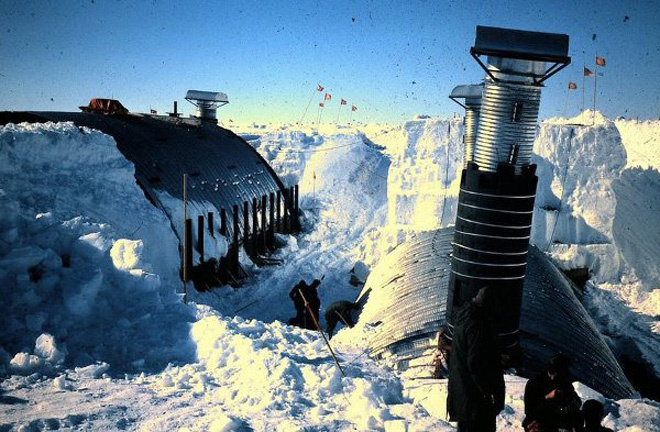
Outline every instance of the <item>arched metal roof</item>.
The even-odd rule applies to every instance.
[[[437,345],[437,333],[444,324],[451,262],[450,258],[453,227],[421,234],[398,246],[373,269],[361,294],[368,297],[360,319],[364,323],[379,323],[368,342],[372,356],[384,359],[403,369],[430,364]],[[524,288],[520,327],[520,340],[524,355],[519,374],[528,378],[546,370],[548,358],[560,351],[574,359],[572,370],[575,379],[606,395],[617,399],[630,397],[634,391],[608,346],[574,293],[571,283],[543,252],[531,245]]]
[[[113,137],[123,155],[135,165],[135,177],[147,196],[160,207],[157,192],[165,192],[175,198],[183,199],[182,174],[188,174],[188,200],[192,202],[209,203],[219,210],[223,208],[227,211],[227,227],[229,235],[233,235],[232,216],[232,205],[239,205],[239,230],[243,229],[242,203],[284,189],[283,184],[270,166],[252,146],[232,132],[212,124],[204,123],[193,125],[184,122],[159,119],[144,115],[131,115],[115,116],[83,112],[0,112],[0,124],[23,121],[34,122],[52,121],[57,122],[70,121],[79,126],[84,126],[98,130]]]

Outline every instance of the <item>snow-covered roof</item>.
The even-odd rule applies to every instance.
[[[183,196],[183,174],[188,174],[188,185],[189,217],[195,217],[208,211],[225,209],[227,213],[227,227],[229,235],[233,235],[232,216],[232,205],[239,205],[239,221],[243,220],[242,203],[284,189],[283,184],[264,158],[248,143],[232,132],[216,125],[203,123],[196,126],[165,121],[145,116],[131,116],[117,117],[91,113],[47,112],[32,112],[38,119],[58,122],[67,121],[98,130],[113,137],[124,156],[135,165],[135,177],[149,199],[164,210],[180,233],[181,216],[179,203]]]

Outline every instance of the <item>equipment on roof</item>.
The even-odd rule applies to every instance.
[[[570,63],[567,35],[543,33],[477,26],[475,43],[470,52],[486,73],[475,143],[462,174],[453,247],[451,272],[447,305],[447,324],[446,341],[451,341],[455,313],[473,298],[484,285],[496,289],[503,307],[497,312],[495,323],[503,352],[513,358],[519,347],[519,323],[537,182],[536,165],[530,164],[533,142],[535,138],[542,83]],[[487,56],[486,65],[479,57],[483,55]],[[456,96],[465,95],[457,90]]]
[[[112,99],[96,98],[92,98],[88,106],[81,106],[79,107],[82,111],[87,112],[100,112],[106,114],[127,114],[130,112],[117,100]]]
[[[195,90],[188,90],[185,99],[197,107],[195,117],[205,122],[216,123],[218,122],[216,115],[217,110],[216,109],[229,103],[227,95],[221,92],[214,92]]]
[[[472,160],[474,143],[476,137],[482,100],[482,96],[484,83],[472,85],[460,85],[455,87],[450,94],[449,98],[465,109],[465,116],[464,120],[465,130],[463,137],[464,147],[464,168],[467,167],[468,162]],[[465,103],[462,103],[457,99],[463,99]]]

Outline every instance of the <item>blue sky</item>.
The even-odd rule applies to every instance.
[[[334,98],[323,116],[335,120],[340,97],[359,107],[355,119],[362,121],[398,122],[417,114],[450,115],[460,109],[446,98],[455,85],[480,81],[484,74],[468,53],[474,41],[476,24],[569,34],[573,64],[549,81],[542,98],[541,117],[560,115],[564,109],[568,80],[582,85],[582,64],[591,63],[596,52],[608,60],[598,87],[599,108],[608,116],[656,118],[660,115],[660,87],[657,82],[660,60],[660,1],[497,1],[493,2],[441,1],[226,1],[206,2],[80,1],[37,2],[0,0],[0,110],[75,110],[93,97],[116,97],[131,111],[170,110],[173,99],[188,113],[192,109],[183,98],[187,89],[225,91],[231,102],[218,113],[221,118],[242,122],[298,121],[317,83],[322,83]],[[578,114],[581,103],[581,88],[569,94],[568,114]],[[588,105],[593,95],[593,78],[586,89]]]

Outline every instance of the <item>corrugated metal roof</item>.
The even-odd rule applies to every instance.
[[[226,208],[229,236],[233,234],[232,217],[232,205],[239,204],[239,230],[243,229],[242,203],[283,189],[280,179],[264,159],[244,140],[232,132],[212,124],[202,123],[199,127],[143,116],[110,116],[93,113],[43,112],[28,113],[50,121],[71,121],[77,125],[93,128],[112,136],[117,143],[119,150],[135,165],[137,181],[148,196],[158,204],[158,191],[167,193],[175,198],[183,199],[182,177],[184,173],[188,174],[188,200],[200,203],[207,202],[219,209]],[[219,225],[219,215],[216,220]]]
[[[370,323],[380,322],[368,343],[373,356],[387,359],[402,369],[419,366],[429,366],[437,343],[437,332],[444,325],[449,276],[451,266],[450,257],[453,228],[418,234],[412,239],[398,246],[374,268],[366,283],[361,296],[368,292],[368,299],[360,320]],[[608,346],[574,293],[570,282],[542,251],[531,246],[524,288],[520,327],[520,339],[524,357],[519,373],[528,378],[544,371],[549,358],[558,352],[567,353],[574,361],[572,371],[576,379],[609,397],[620,398],[631,397],[633,389]],[[427,368],[419,370],[420,374],[429,373]]]

